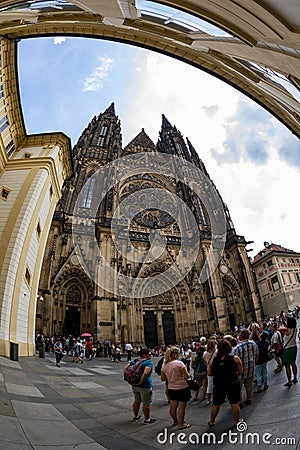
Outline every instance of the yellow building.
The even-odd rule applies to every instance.
[[[61,196],[61,190],[64,180],[70,177],[73,172],[69,138],[62,133],[27,136],[20,109],[15,66],[15,44],[2,39],[1,44],[1,65],[0,132],[0,290],[0,354],[8,356],[13,346],[18,348],[18,355],[23,356],[33,355],[35,348],[35,315],[38,283],[45,246],[53,214],[58,200]]]

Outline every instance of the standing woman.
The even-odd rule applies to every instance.
[[[208,375],[213,377],[213,405],[211,409],[211,416],[208,425],[213,427],[215,419],[219,412],[220,406],[224,403],[227,395],[227,397],[231,407],[232,414],[236,424],[244,420],[240,418],[240,409],[239,405],[240,397],[240,382],[239,377],[243,371],[241,359],[237,356],[231,355],[231,347],[228,341],[224,340],[218,343],[217,347],[218,351],[211,364],[208,365]]]
[[[168,393],[170,401],[170,415],[173,420],[173,426],[178,425],[178,429],[184,429],[192,426],[184,421],[186,406],[191,397],[191,393],[186,381],[190,376],[184,363],[178,360],[180,353],[179,348],[173,346],[167,349],[163,366],[161,372],[161,381],[168,381]]]
[[[187,371],[190,372],[190,368],[192,357],[192,352],[188,345],[185,344],[183,347],[182,357],[182,361],[183,361],[187,368]]]
[[[208,367],[212,362],[217,353],[217,341],[214,339],[209,339],[207,343],[207,349],[204,353],[203,357],[206,365]],[[206,390],[207,398],[207,404],[211,404],[211,400],[213,385],[213,376],[211,375],[207,375],[207,392]]]
[[[278,329],[283,335],[283,346],[284,350],[281,358],[282,364],[285,368],[288,381],[284,386],[289,387],[298,382],[297,375],[297,367],[296,363],[297,351],[296,339],[297,335],[296,329],[297,325],[296,319],[293,317],[287,317],[285,324],[285,326]],[[293,374],[293,380],[291,380],[291,367]]]
[[[60,363],[62,356],[62,344],[59,338],[57,338],[54,343],[54,351],[56,359],[56,366],[59,367],[60,367]]]

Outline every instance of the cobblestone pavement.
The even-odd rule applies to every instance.
[[[229,404],[223,405],[214,428],[207,427],[211,408],[204,401],[190,401],[187,407],[186,420],[192,424],[192,428],[180,432],[174,427],[168,413],[168,405],[164,393],[164,385],[154,372],[154,399],[150,415],[158,420],[154,424],[144,425],[142,420],[135,423],[132,419],[132,395],[131,388],[123,379],[122,369],[126,361],[119,364],[100,358],[80,364],[72,363],[72,358],[68,356],[63,359],[60,368],[56,367],[54,357],[47,352],[45,359],[37,357],[24,357],[15,362],[0,356],[0,450],[50,450],[54,448],[63,450],[134,449],[177,449],[181,448],[268,449],[273,448],[300,449],[300,382],[289,388],[282,386],[286,381],[285,371],[274,375],[275,360],[268,363],[269,381],[269,389],[261,394],[253,394],[253,403],[241,409],[241,415],[245,420],[247,430],[239,431],[234,427]],[[298,345],[298,368],[300,350]]]

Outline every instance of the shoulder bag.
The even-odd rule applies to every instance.
[[[287,341],[285,345],[278,349],[278,351],[274,354],[278,357],[281,358],[284,352],[284,348],[285,349],[292,338],[295,332],[295,328],[294,330],[288,341]]]

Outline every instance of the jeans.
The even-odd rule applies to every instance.
[[[256,365],[255,369],[256,373],[257,387],[261,387],[263,383],[265,385],[266,385],[268,380],[267,369],[267,362],[264,363],[259,365]]]

